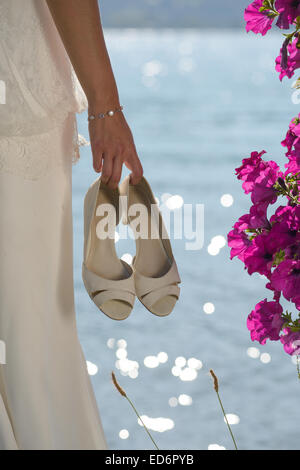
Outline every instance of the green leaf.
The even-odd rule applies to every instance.
[[[277,266],[283,261],[285,257],[285,253],[284,250],[280,249],[281,250],[274,255],[273,266]]]

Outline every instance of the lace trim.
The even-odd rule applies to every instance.
[[[69,59],[45,1],[37,0],[26,0],[26,8],[24,8],[24,0],[0,0],[0,79],[5,83],[6,103],[0,105],[0,172],[7,172],[21,175],[25,178],[36,179],[42,176],[66,159],[76,164],[80,156],[79,147],[83,145],[78,136],[76,114],[86,110],[88,106],[87,99]]]
[[[24,0],[0,0],[0,79],[5,83],[6,97],[6,103],[0,105],[0,136],[8,137],[36,135],[50,130],[66,119],[69,113],[79,113],[87,109],[88,105],[86,97],[63,45],[45,1],[37,0],[26,0],[26,8],[24,9]]]
[[[76,116],[75,114],[71,114],[65,121],[49,131],[41,134],[28,136],[0,137],[0,173],[4,172],[21,176],[25,179],[32,180],[36,180],[52,171],[58,166],[67,161],[76,164],[80,157],[80,147],[89,144],[84,137],[78,134]]]

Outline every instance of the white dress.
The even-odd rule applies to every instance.
[[[0,367],[0,450],[68,450],[107,449],[106,441],[81,347],[78,339],[74,307],[72,230],[71,179],[72,163],[78,156],[76,113],[87,108],[86,98],[79,84],[55,26],[45,0],[0,0],[0,263]]]

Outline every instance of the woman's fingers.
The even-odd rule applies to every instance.
[[[104,153],[103,159],[102,170],[101,178],[104,183],[107,184],[111,177],[113,168],[113,155],[108,153]]]
[[[117,188],[121,178],[123,163],[131,170],[131,184],[138,184],[143,175],[143,169],[137,153],[131,131],[123,115],[121,114],[105,120],[98,120],[89,122],[89,131],[93,157],[93,165],[94,169],[97,173],[101,173],[101,180],[111,188]]]
[[[93,159],[93,167],[96,172],[100,172],[102,168],[102,153],[98,152],[94,150],[92,153]]]
[[[121,156],[116,156],[113,160],[113,164],[111,176],[108,182],[108,186],[113,189],[117,188],[121,178],[122,170],[123,160]]]
[[[134,153],[129,162],[128,161],[129,165],[127,165],[131,170],[132,171],[130,179],[131,183],[134,185],[139,183],[143,175],[143,168],[139,159],[139,158],[136,153]]]
[[[93,167],[95,171],[99,173],[102,169],[103,149],[101,145],[97,142],[93,142],[93,139],[91,138],[92,155],[93,161]]]

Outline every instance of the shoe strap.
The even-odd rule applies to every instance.
[[[143,275],[136,270],[135,271],[135,287],[136,293],[138,297],[142,297],[149,293],[160,289],[164,287],[176,285],[181,282],[176,263],[174,258],[172,264],[168,272],[164,275],[158,278],[151,277],[147,277]]]
[[[170,286],[163,287],[154,291],[151,292],[141,297],[141,300],[144,305],[149,309],[158,301],[163,298],[167,296],[175,296],[178,301],[180,293],[180,288],[176,285],[168,285]]]
[[[128,278],[123,279],[119,280],[112,280],[106,279],[102,277],[87,269],[87,268],[84,262],[82,268],[82,277],[88,287],[88,292],[90,293],[106,291],[113,291],[128,292],[135,296],[135,291],[134,278],[133,273],[129,265],[121,260],[130,274]]]
[[[135,299],[135,295],[128,291],[122,291],[118,289],[110,289],[112,290],[102,291],[97,293],[93,296],[93,300],[98,307],[99,309],[106,302],[112,300],[120,300],[126,302],[132,306],[133,308]]]

